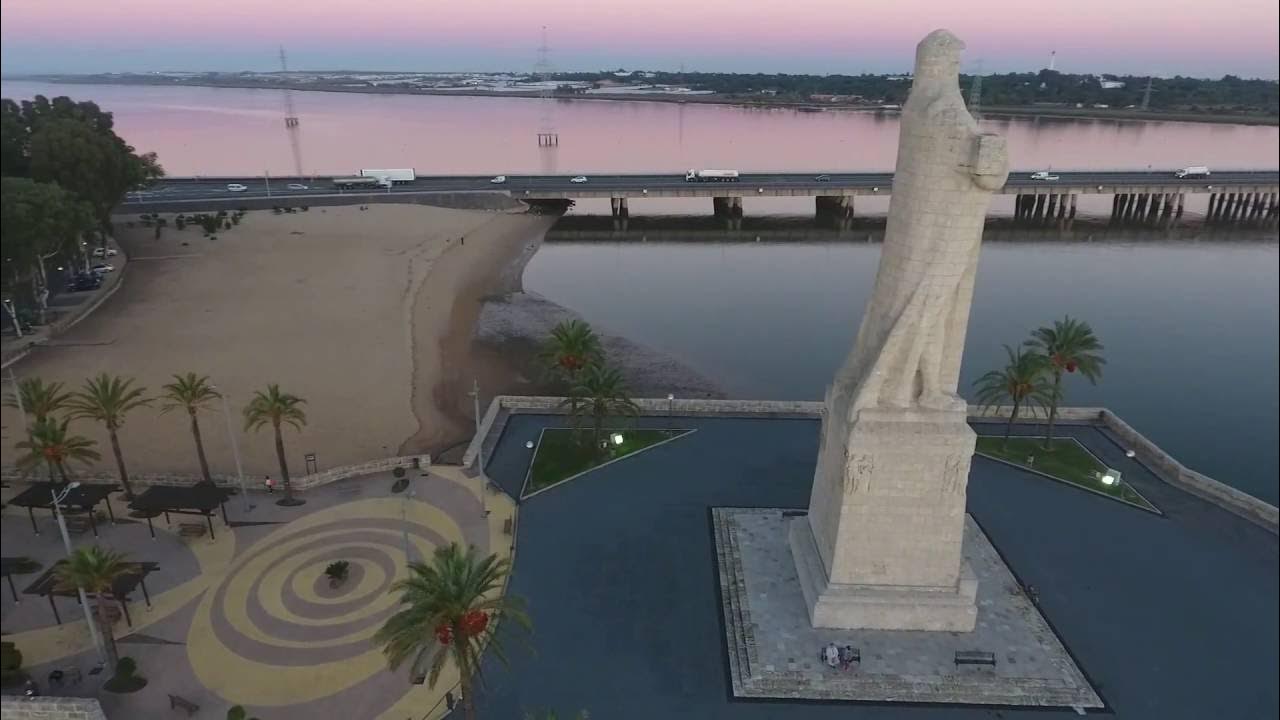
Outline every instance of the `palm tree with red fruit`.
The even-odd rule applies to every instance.
[[[1053,327],[1041,327],[1034,331],[1024,345],[1043,357],[1053,378],[1052,390],[1044,449],[1051,452],[1053,430],[1062,393],[1062,382],[1065,374],[1079,373],[1094,385],[1101,376],[1105,360],[1100,354],[1104,347],[1097,338],[1088,323],[1065,316],[1062,320],[1054,322]]]
[[[1044,407],[1050,403],[1053,390],[1044,376],[1046,365],[1044,358],[1037,353],[1024,351],[1020,348],[1015,349],[1004,345],[1009,360],[1002,369],[989,371],[975,381],[977,400],[982,408],[994,407],[1007,403],[1011,406],[1011,412],[1007,422],[1001,447],[1002,451],[1007,448],[1012,429],[1023,407],[1030,405]]]
[[[506,654],[494,631],[501,619],[513,620],[517,627],[527,632],[531,627],[522,599],[503,595],[505,579],[510,569],[509,561],[493,555],[481,557],[473,545],[463,551],[456,542],[436,549],[429,563],[410,563],[408,577],[395,583],[390,590],[402,593],[400,603],[404,608],[388,619],[375,636],[374,641],[381,646],[393,671],[409,660],[414,675],[424,675],[428,687],[435,686],[444,667],[451,662],[458,671],[463,703],[467,718],[474,719],[473,686],[484,681],[480,671],[481,654],[487,649],[502,663],[506,664]]]
[[[576,319],[556,324],[540,355],[550,376],[560,384],[570,386],[575,384],[580,373],[587,368],[600,363],[604,356],[600,340],[588,323]]]

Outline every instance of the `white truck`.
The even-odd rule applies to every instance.
[[[414,182],[416,177],[414,169],[361,169],[360,176],[386,179],[395,184],[405,184]]]
[[[333,183],[336,188],[343,189],[363,189],[381,188],[388,189],[392,186],[392,181],[386,177],[366,176],[352,176],[350,177],[337,177],[333,178]]]
[[[686,173],[685,182],[737,182],[741,179],[739,172],[735,170],[717,170],[707,169],[701,170],[691,169]]]
[[[1211,173],[1209,168],[1205,166],[1190,166],[1178,170],[1174,173],[1177,178],[1202,177],[1208,177]]]

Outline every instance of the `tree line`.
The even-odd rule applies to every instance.
[[[87,465],[102,459],[96,442],[73,432],[70,426],[74,420],[86,419],[99,423],[107,432],[119,479],[127,499],[133,499],[134,495],[118,434],[130,412],[158,404],[161,414],[177,410],[187,415],[203,482],[213,483],[199,423],[199,414],[210,410],[223,396],[207,377],[189,372],[173,375],[173,382],[164,385],[159,396],[149,396],[145,387],[135,386],[134,379],[102,373],[85,381],[79,390],[68,390],[62,382],[46,382],[38,377],[25,378],[5,397],[4,405],[22,410],[27,422],[26,439],[15,444],[20,454],[15,465],[24,472],[46,468],[50,482],[69,482],[68,467],[72,462]],[[304,504],[293,493],[282,433],[283,426],[288,425],[300,430],[306,425],[305,400],[281,390],[277,383],[256,392],[242,411],[244,429],[256,431],[269,426],[272,430],[284,493],[278,504],[288,506]]]
[[[111,231],[110,214],[129,191],[165,174],[154,153],[140,154],[115,133],[113,116],[92,102],[77,102],[65,96],[50,99],[38,95],[30,101],[0,100],[0,183],[4,246],[0,290],[5,300],[21,306],[33,306],[43,317],[49,294],[48,268],[51,261],[87,266],[92,239],[101,246]]]
[[[598,83],[611,82],[678,85],[738,97],[769,95],[779,100],[808,101],[812,95],[835,95],[860,98],[875,104],[902,104],[911,88],[910,78],[902,75],[868,74],[855,75],[753,74],[682,72],[635,72],[621,77],[612,71],[555,74],[555,79]],[[981,75],[980,104],[994,106],[1033,106],[1037,104],[1087,105],[1104,104],[1114,108],[1142,105],[1148,82],[1148,76],[1071,74],[1045,69],[1035,72]],[[1149,110],[1189,112],[1217,112],[1280,115],[1280,83],[1274,80],[1248,79],[1227,75],[1217,79],[1184,77],[1150,78]],[[961,85],[968,98],[975,75],[960,75]]]

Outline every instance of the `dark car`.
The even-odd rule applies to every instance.
[[[827,182],[831,180],[830,175],[822,174],[815,177],[815,181],[820,182]]]
[[[74,277],[70,284],[70,289],[75,292],[89,291],[98,289],[102,283],[102,279],[100,275],[96,273],[90,273],[86,274],[80,274]]]

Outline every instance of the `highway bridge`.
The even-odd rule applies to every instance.
[[[123,211],[194,211],[232,207],[268,207],[272,205],[337,204],[396,201],[411,202],[422,195],[496,193],[523,201],[548,202],[596,198],[611,199],[614,215],[627,216],[629,198],[711,198],[716,214],[741,215],[743,197],[815,197],[818,212],[852,216],[856,197],[892,195],[893,173],[789,173],[742,173],[735,182],[687,182],[683,173],[602,174],[586,176],[585,182],[574,182],[571,175],[508,175],[502,183],[493,182],[494,176],[419,176],[414,182],[376,190],[342,190],[334,186],[332,177],[169,177],[144,190],[130,193]],[[1237,217],[1276,216],[1280,171],[1217,171],[1208,176],[1177,178],[1172,170],[1128,171],[1056,171],[1047,179],[1034,179],[1032,170],[1012,171],[1002,193],[1016,196],[1017,215],[1073,214],[1077,195],[1113,195],[1115,213],[1180,214],[1187,194],[1210,194],[1210,213]],[[232,183],[246,188],[235,193],[227,188]]]

